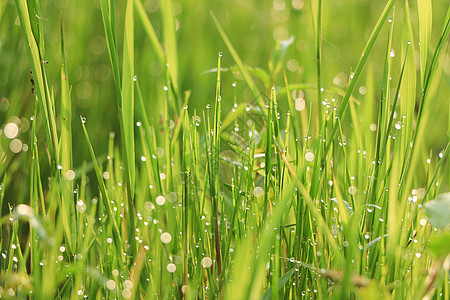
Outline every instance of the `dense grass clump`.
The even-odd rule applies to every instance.
[[[1,247],[0,268],[0,298],[67,299],[182,299],[449,299],[448,277],[450,261],[449,158],[450,147],[448,41],[450,30],[450,10],[446,1],[419,0],[415,1],[217,1],[208,9],[205,1],[80,1],[75,4],[33,0],[1,1],[0,6],[0,161]]]

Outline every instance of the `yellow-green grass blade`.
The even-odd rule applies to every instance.
[[[315,1],[310,1],[312,2],[315,27],[315,33],[316,67],[316,79],[317,87],[316,85],[317,93],[317,99],[316,106],[318,117],[318,121],[319,125],[317,130],[320,132],[323,125],[322,122],[322,108],[321,101],[322,103],[321,96],[322,92],[321,87],[321,73],[322,39],[322,0]]]
[[[63,23],[61,19],[61,103],[61,117],[60,115],[61,128],[59,150],[59,159],[61,175],[61,204],[63,223],[66,230],[66,234],[68,238],[68,244],[71,252],[75,253],[76,233],[76,220],[73,197],[73,185],[74,175],[72,163],[72,129],[71,122],[72,118],[71,109],[71,104],[70,89],[68,77],[64,43],[64,38]]]
[[[162,18],[163,33],[163,37],[165,48],[166,55],[167,69],[171,84],[176,97],[178,101],[180,101],[179,97],[178,80],[178,60],[176,36],[175,23],[175,19],[174,15],[173,10],[172,0],[168,0],[162,1],[160,3]]]
[[[135,236],[134,211],[135,177],[135,150],[134,127],[134,83],[135,79],[134,74],[134,23],[133,0],[127,0],[125,16],[123,54],[123,70],[121,94],[121,102],[119,107],[119,111],[121,122],[121,126],[123,153],[123,161],[125,165],[128,208],[127,220],[128,234],[128,239],[133,241]],[[133,257],[136,254],[135,243],[131,243],[130,252]]]
[[[136,80],[137,102],[139,112],[138,117],[142,121],[143,129],[145,133],[145,138],[143,142],[147,144],[146,148],[149,154],[148,160],[151,165],[153,173],[153,181],[156,185],[156,192],[161,195],[163,190],[160,175],[160,168],[158,159],[153,159],[153,156],[157,158],[157,150],[155,132],[150,126],[147,114],[145,108],[145,106],[140,87],[138,79]]]
[[[429,49],[429,44],[431,35],[432,25],[432,0],[417,0],[418,14],[419,20],[418,24],[419,24],[420,59],[421,81],[422,88],[424,88],[425,81],[426,77],[427,61]]]
[[[45,128],[45,132],[47,141],[47,145],[51,160],[55,161],[59,160],[57,156],[58,142],[54,112],[54,111],[48,90],[44,69],[42,67],[43,62],[38,43],[33,32],[32,25],[30,19],[30,14],[26,0],[16,0],[15,2],[22,30],[24,34],[26,47],[31,65],[33,77],[35,84],[35,92],[37,97]]]
[[[41,24],[41,21],[40,4],[38,0],[27,0],[28,9],[29,17],[34,38],[35,38],[37,44],[38,44],[41,55],[42,57],[45,54],[43,32]]]
[[[384,62],[384,67],[382,79],[381,96],[381,100],[379,104],[379,108],[377,128],[376,146],[375,155],[375,162],[379,162],[386,150],[382,148],[387,146],[382,142],[386,140],[390,132],[386,130],[389,114],[393,112],[390,105],[390,89],[391,67],[391,57],[390,52],[392,48],[393,33],[394,27],[394,17],[390,21],[389,30]],[[376,163],[373,168],[373,175],[374,179],[370,187],[369,202],[371,204],[375,204],[377,196],[377,190],[379,181],[378,179],[381,171],[381,167],[387,165],[385,164],[381,165],[380,163]],[[368,220],[367,227],[372,223],[372,220]]]
[[[132,0],[128,0],[127,5],[125,20],[123,55],[122,98],[122,102],[119,110],[121,114],[123,128],[122,132],[124,137],[122,137],[125,155],[124,160],[125,166],[128,174],[127,174],[131,196],[134,197],[135,179],[135,153],[134,130],[134,59],[134,37],[133,4]]]
[[[119,249],[118,253],[123,253],[122,244],[121,240],[122,240],[119,228],[115,218],[113,214],[111,206],[111,202],[109,198],[107,189],[103,179],[102,173],[96,157],[87,131],[85,125],[85,119],[81,116],[81,123],[83,131],[88,147],[89,152],[94,166],[94,169],[99,186],[101,194],[106,210],[106,214],[108,218],[113,225],[114,238],[117,239],[115,242],[116,247]]]
[[[430,108],[433,103],[432,100],[433,95],[437,88],[437,85],[440,81],[444,62],[440,59],[442,50],[446,44],[450,31],[450,7],[449,7],[437,45],[430,63],[429,69],[427,73],[424,87],[417,117],[413,140],[413,147],[411,151],[411,158],[406,171],[405,181],[406,179],[405,190],[409,190],[413,182],[415,170],[420,157],[420,151],[425,135],[426,125],[429,119],[431,110]]]
[[[401,37],[402,47],[401,54],[403,58],[407,51],[404,75],[404,79],[400,88],[400,108],[403,115],[407,116],[404,126],[404,133],[402,136],[402,140],[403,148],[408,149],[412,136],[412,130],[414,111],[416,91],[416,72],[415,57],[413,33],[411,24],[410,11],[408,1],[405,0],[405,5],[402,26],[402,33]],[[406,50],[409,46],[409,51]]]
[[[385,6],[373,29],[371,34],[365,46],[361,56],[358,62],[355,70],[350,79],[350,83],[340,104],[338,111],[338,118],[342,118],[347,107],[348,102],[359,78],[370,53],[381,30],[381,29],[388,18],[389,13],[391,10],[396,0],[389,0]],[[338,122],[333,127],[332,132],[330,133],[328,142],[324,153],[327,153],[333,141],[337,131],[338,127]]]

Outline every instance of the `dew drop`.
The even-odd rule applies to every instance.
[[[106,282],[106,287],[110,290],[112,290],[116,288],[116,284],[114,280],[111,279]]]
[[[313,152],[308,151],[307,153],[306,151],[305,158],[308,162],[312,162],[313,161],[315,156]]]
[[[165,204],[165,200],[166,201],[164,197],[160,195],[161,196],[157,196],[155,200],[156,203],[161,206]]]
[[[201,261],[202,266],[205,268],[210,268],[212,265],[212,259],[209,257],[204,257]]]
[[[261,187],[257,186],[258,187],[255,187],[253,191],[253,195],[258,198],[263,196],[264,192],[264,191]]]
[[[17,125],[18,124],[13,123],[9,123],[5,125],[4,129],[4,133],[6,137],[10,139],[14,139],[18,134],[19,133],[19,129]]]
[[[357,188],[354,186],[350,186],[348,189],[349,194],[351,195],[355,195],[357,191]]]
[[[170,243],[170,242],[172,238],[170,234],[166,232],[162,233],[164,234],[161,234],[160,238],[163,243],[166,244]]]

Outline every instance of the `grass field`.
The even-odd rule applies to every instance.
[[[182,0],[72,1],[0,0],[0,197],[1,217],[0,298],[14,299],[449,299],[450,239],[450,144],[449,57],[450,7],[446,0],[323,1],[319,0],[230,1]]]

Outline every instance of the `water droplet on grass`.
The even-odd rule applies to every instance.
[[[113,280],[111,279],[106,282],[106,287],[110,290],[112,290],[116,288],[116,282]]]
[[[84,213],[86,210],[86,205],[83,200],[79,199],[81,200],[78,200],[76,210],[77,208],[77,212],[82,213]]]
[[[212,265],[212,259],[209,257],[204,257],[201,261],[202,266],[205,268],[210,268]]]
[[[189,289],[188,285],[184,285],[181,287],[181,291],[183,294],[187,294],[189,290]]]
[[[75,179],[75,175],[76,175],[74,171],[72,170],[67,170],[65,174],[65,176],[66,180],[71,181]]]
[[[165,199],[164,197],[160,195],[161,196],[157,196],[155,200],[156,203],[161,206],[165,204]]]
[[[170,192],[172,193],[167,194],[167,200],[172,203],[175,203],[177,200],[177,194],[174,192]]]
[[[13,139],[10,143],[9,148],[10,146],[10,150],[14,153],[19,153],[22,149],[23,144],[22,143],[19,139]]]
[[[295,109],[298,111],[303,111],[305,108],[306,104],[304,99],[302,98],[298,98],[296,99],[295,100]]]
[[[263,196],[264,192],[264,191],[261,187],[257,186],[259,187],[255,187],[253,191],[253,195],[258,198]]]
[[[131,280],[125,280],[123,283],[123,287],[126,289],[131,289],[133,286],[133,284]]]
[[[308,151],[307,153],[306,151],[305,158],[308,162],[312,162],[313,161],[315,156],[313,152]]]
[[[22,216],[30,218],[34,216],[34,211],[29,205],[23,204],[19,204],[16,208],[16,213],[20,216]]]
[[[161,233],[160,240],[165,244],[171,243],[170,242],[172,238],[170,234],[166,232],[165,231],[162,235]]]
[[[348,189],[349,194],[351,195],[355,195],[357,191],[357,188],[354,186],[350,186]]]
[[[169,263],[166,268],[168,272],[173,273],[176,271],[176,265],[172,263]]]
[[[5,125],[4,129],[4,133],[7,138],[11,139],[15,138],[18,134],[19,133],[19,129],[17,125],[14,123],[9,123]]]

